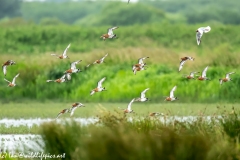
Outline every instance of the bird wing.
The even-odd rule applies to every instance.
[[[130,1],[131,0],[128,0],[128,4]]]
[[[71,44],[69,44],[65,50],[64,49],[63,56],[66,56],[68,50]]]
[[[149,88],[148,88],[146,89],[145,90],[141,92],[141,98],[145,98],[145,94],[147,90],[148,92]]]
[[[4,78],[5,81],[9,83],[11,83],[11,82]]]
[[[57,116],[56,119],[64,113],[61,112],[60,113],[59,112]]]
[[[71,74],[69,73],[64,74],[66,75],[67,79],[67,80],[71,80]]]
[[[199,27],[198,32],[196,32],[196,36],[197,44],[199,45],[201,41],[201,38],[203,34],[203,31],[201,27],[200,29]]]
[[[206,77],[206,73],[208,69],[208,65],[203,71],[202,73],[202,77]]]
[[[103,81],[107,78],[106,77],[102,78],[99,82],[98,81],[97,88],[102,88],[102,85]]]
[[[140,64],[144,64],[143,60],[147,58],[150,58],[148,57],[141,57],[143,58],[139,58],[138,63]]]
[[[108,55],[108,53],[103,57],[102,57],[100,61],[103,62],[104,60]]]
[[[63,80],[61,79],[65,79],[66,75],[65,73],[60,79]]]
[[[46,80],[46,82],[50,82],[55,80]]]
[[[109,28],[108,31],[108,35],[113,35],[113,30],[119,28],[117,27],[111,27],[113,28]]]
[[[72,107],[70,114],[71,117],[74,113],[74,111],[79,107]]]
[[[135,99],[136,98],[132,99],[130,103],[128,104],[127,109],[128,110],[130,111],[131,110],[131,106]]]
[[[190,75],[192,77],[194,77],[194,74],[198,72],[191,72]]]
[[[19,72],[13,79],[12,84],[15,84],[16,78],[19,76]]]
[[[80,61],[81,63],[81,60],[73,62],[72,62],[70,66],[72,67],[70,68],[74,70],[75,68],[76,70],[76,63],[77,65]]]
[[[223,80],[222,79],[219,80],[220,84],[221,86],[223,82]]]
[[[187,60],[182,60],[180,63],[179,70],[180,72],[183,66],[186,61]]]
[[[174,98],[174,91],[176,90],[177,86],[174,86],[172,90],[170,92],[170,98]]]
[[[234,74],[236,72],[231,72],[226,74],[226,78],[229,79],[231,74]]]
[[[206,33],[210,31],[212,29],[210,28],[212,27],[208,26],[203,28],[203,32]]]
[[[6,77],[7,70],[7,66],[5,64],[2,68],[4,74]]]
[[[60,55],[54,54],[50,54],[53,56],[58,56]]]

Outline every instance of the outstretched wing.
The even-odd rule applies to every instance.
[[[180,72],[182,68],[186,61],[187,60],[182,60],[180,63],[179,70]]]
[[[70,114],[71,117],[74,113],[74,111],[79,107],[72,107]]]
[[[66,75],[65,73],[60,79],[62,80],[65,79]]]
[[[236,73],[234,72],[229,72],[231,73],[227,73],[226,76],[227,79],[230,79],[230,75]]]
[[[111,27],[113,28],[109,28],[108,31],[108,35],[113,35],[113,30],[119,28],[117,27]]]
[[[66,75],[67,79],[67,80],[71,80],[71,74],[69,73],[64,74]]]
[[[16,78],[19,76],[19,72],[13,79],[12,84],[15,84]]]
[[[56,119],[64,113],[60,112],[57,116]]]
[[[191,72],[190,75],[192,77],[194,77],[194,74],[199,72]]]
[[[97,88],[102,88],[102,84],[105,79],[107,78],[105,77],[101,79],[98,83]]]
[[[11,82],[4,78],[5,81],[9,83],[11,83]]]
[[[148,88],[146,89],[145,90],[141,92],[141,98],[145,98],[145,94],[147,90],[148,92],[149,88]]]
[[[139,58],[138,63],[140,64],[144,64],[143,60],[147,58],[150,58],[148,57],[141,57],[143,58]]]
[[[3,65],[2,68],[4,74],[6,77],[7,70],[7,66],[5,65]]]
[[[76,70],[76,64],[77,64],[83,60],[79,60],[79,61],[72,62],[70,66],[72,67],[70,68],[74,70],[75,68]]]
[[[100,61],[103,62],[104,60],[108,55],[108,53],[103,57],[102,57]]]
[[[127,110],[131,111],[131,106],[135,99],[136,98],[132,99],[130,103],[128,105]]]
[[[203,30],[204,29],[200,28],[199,28],[197,33],[196,31],[196,37],[197,43],[199,46],[201,42],[201,38],[203,34]]]
[[[172,90],[170,92],[170,98],[174,98],[174,91],[176,90],[177,86],[174,86]]]
[[[63,56],[66,56],[66,54],[71,44],[69,44],[65,50],[64,49]]]
[[[203,71],[202,73],[202,77],[206,77],[206,73],[208,69],[208,65]]]
[[[206,33],[210,31],[212,29],[210,28],[212,27],[208,26],[203,28],[203,32]]]

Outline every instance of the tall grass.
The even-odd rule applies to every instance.
[[[239,159],[240,157],[239,142],[234,142],[230,140],[228,135],[225,131],[220,123],[216,123],[217,119],[213,117],[210,121],[206,121],[201,116],[196,120],[192,122],[182,122],[174,121],[170,123],[164,123],[157,118],[151,117],[139,118],[117,112],[107,112],[103,111],[99,118],[101,119],[97,124],[82,128],[78,124],[74,122],[61,125],[54,123],[50,123],[42,125],[42,135],[46,145],[45,151],[55,154],[62,153],[66,153],[66,159],[150,159],[190,159],[208,160],[213,159]],[[239,123],[239,119],[234,119],[233,123]],[[231,126],[232,129],[239,129],[235,126]]]

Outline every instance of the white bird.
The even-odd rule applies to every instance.
[[[220,84],[221,86],[223,82],[227,82],[232,80],[230,77],[230,75],[236,73],[234,72],[229,72],[231,73],[227,73],[225,77],[226,78],[223,78],[219,79]]]
[[[96,92],[99,92],[107,90],[104,88],[106,87],[102,87],[102,84],[106,78],[105,76],[104,78],[103,78],[98,82],[97,87],[98,88],[93,89],[90,93],[90,95],[92,95]]]
[[[95,63],[99,64],[103,63],[105,58],[108,56],[108,52],[105,56],[100,59],[95,61],[93,64],[97,64]]]
[[[113,27],[108,29],[108,33],[107,34],[103,34],[100,38],[104,38],[102,39],[104,40],[108,38],[112,39],[110,38],[116,38],[116,34],[112,33],[114,32],[112,31],[116,29],[120,27]]]
[[[72,62],[70,65],[70,69],[67,70],[63,73],[71,73],[69,74],[73,73],[77,73],[82,71],[81,70],[76,68],[76,64],[80,63],[82,60],[77,60],[79,61]]]
[[[150,89],[149,88],[145,89],[145,90],[141,92],[141,94],[140,98],[136,98],[135,101],[138,101],[143,102],[148,101],[148,98],[145,97],[145,93]]]
[[[210,79],[206,77],[206,73],[208,69],[208,65],[203,71],[201,76],[198,77],[198,80],[202,81],[204,80],[208,80]]]
[[[186,56],[188,57],[182,57],[180,62],[179,71],[182,71],[180,70],[184,67],[183,66],[187,60],[192,60],[193,62],[194,58],[192,57]]]
[[[199,46],[201,42],[201,38],[203,35],[203,33],[206,33],[210,31],[211,30],[210,26],[206,26],[208,27],[201,27],[196,30],[196,37],[197,43]]]
[[[134,99],[132,99],[130,103],[128,105],[127,109],[124,110],[124,113],[130,113],[134,112],[131,108],[132,103],[136,100]]]
[[[5,81],[9,83],[8,86],[8,87],[12,87],[16,86],[15,82],[17,77],[19,76],[19,72],[13,79],[12,82],[11,82],[4,78]]]
[[[147,70],[143,67],[139,67],[133,66],[133,71],[135,76],[136,74],[137,71]]]
[[[50,55],[55,56],[56,56],[60,59],[70,58],[67,56],[67,52],[70,46],[70,43],[64,51],[62,55],[52,54]]]
[[[172,90],[170,92],[170,96],[168,97],[166,97],[165,101],[171,101],[178,100],[178,98],[176,97],[174,97],[174,91],[176,90],[177,86],[174,86]]]

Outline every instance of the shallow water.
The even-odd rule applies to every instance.
[[[11,153],[13,153],[17,151],[20,152],[26,152],[35,151],[42,152],[44,144],[40,135],[26,134],[13,134],[15,135],[9,134],[0,134],[0,146],[1,152],[5,152],[7,151]]]
[[[31,119],[9,119],[5,118],[0,120],[0,125],[2,125],[6,127],[10,127],[12,126],[16,127],[21,126],[25,126],[32,127],[34,125],[38,125],[38,126],[42,124],[42,123],[56,121],[57,123],[61,123],[63,121],[69,121],[74,120],[78,122],[82,125],[86,125],[91,124],[97,122],[98,119],[94,118],[78,118],[72,119],[68,118],[64,119],[56,119],[58,120],[48,118],[48,119],[35,118]]]

